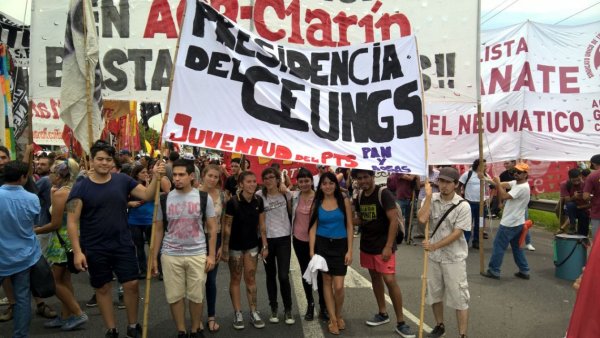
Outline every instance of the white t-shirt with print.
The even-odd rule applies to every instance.
[[[265,220],[267,232],[267,238],[277,238],[291,235],[291,228],[286,201],[286,197],[282,194],[278,192],[277,194],[273,195],[263,196],[262,190],[256,191],[256,196],[263,199],[264,203]],[[291,202],[292,196],[290,192],[286,192],[287,200]]]
[[[207,246],[205,234],[203,228],[199,192],[195,187],[188,193],[184,193],[177,190],[171,191],[168,195],[166,205],[167,211],[168,229],[165,233],[162,246],[162,253],[171,256],[184,256],[201,255],[207,253]],[[212,198],[208,195],[206,210],[207,218],[215,217],[214,204]]]
[[[515,227],[525,223],[525,215],[530,199],[530,188],[528,182],[525,182],[521,184],[517,184],[516,181],[505,182],[510,185],[510,190],[508,193],[514,198],[506,200],[500,224],[506,227]]]

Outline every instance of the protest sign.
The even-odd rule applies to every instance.
[[[299,49],[277,45],[249,33],[207,5],[193,1],[187,7],[174,76],[169,117],[163,133],[165,140],[208,148],[292,161],[385,171],[423,173],[425,168],[422,98],[415,38],[410,37],[382,42],[324,49]]]

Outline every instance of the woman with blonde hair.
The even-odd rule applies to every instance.
[[[45,254],[47,260],[51,265],[56,287],[56,296],[61,302],[61,315],[43,325],[47,328],[61,328],[64,332],[76,329],[88,321],[88,315],[82,311],[75,297],[71,280],[71,274],[67,268],[67,251],[71,250],[71,244],[67,234],[65,205],[71,189],[79,173],[79,165],[73,158],[60,161],[56,161],[50,171],[50,179],[53,186],[51,198],[51,222],[41,227],[35,228],[36,234],[52,233]]]

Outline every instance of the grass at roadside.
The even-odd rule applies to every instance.
[[[533,221],[535,226],[542,227],[551,232],[556,232],[559,228],[559,221],[554,213],[555,212],[549,212],[531,209],[529,209],[529,218]]]
[[[535,198],[537,199],[541,199],[554,200],[558,201],[560,196],[560,192],[553,192],[549,193],[543,193],[537,194]]]

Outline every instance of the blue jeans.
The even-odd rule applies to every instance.
[[[502,225],[499,226],[498,231],[495,237],[493,245],[493,250],[488,267],[490,272],[496,276],[500,276],[500,270],[505,252],[509,244],[511,245],[514,260],[519,269],[520,272],[528,275],[529,271],[528,263],[523,250],[519,246],[519,239],[523,228],[523,224],[516,227],[506,227]]]
[[[577,234],[587,237],[589,232],[590,218],[585,209],[578,209],[576,202],[571,201],[566,203],[565,207],[566,211],[566,215],[567,215],[569,219],[569,223],[573,226],[577,225]]]
[[[214,269],[207,273],[206,284],[206,293],[207,313],[207,317],[215,317],[216,309],[216,304],[217,290],[216,281],[218,270],[219,262],[217,261],[215,265]],[[215,254],[221,246],[221,235],[219,232],[217,235],[217,240]],[[208,251],[208,244],[207,249]]]
[[[13,317],[14,321],[13,332],[13,338],[24,338],[29,337],[29,330],[31,319],[31,302],[30,279],[30,267],[24,270],[11,276],[10,277],[13,287],[14,296],[16,301],[13,310]],[[0,285],[2,282],[6,277],[0,277]]]
[[[407,242],[410,236],[409,232],[411,215],[410,216],[411,208],[411,199],[401,199],[396,201],[400,204],[401,210],[404,218],[405,230],[406,238]]]
[[[480,224],[479,211],[480,203],[476,202],[468,201],[471,208],[472,227],[472,231],[464,231],[464,235],[468,244],[471,237],[471,233],[473,236],[473,244],[479,244],[479,234]],[[484,204],[484,217],[486,216],[488,211],[486,206]]]

